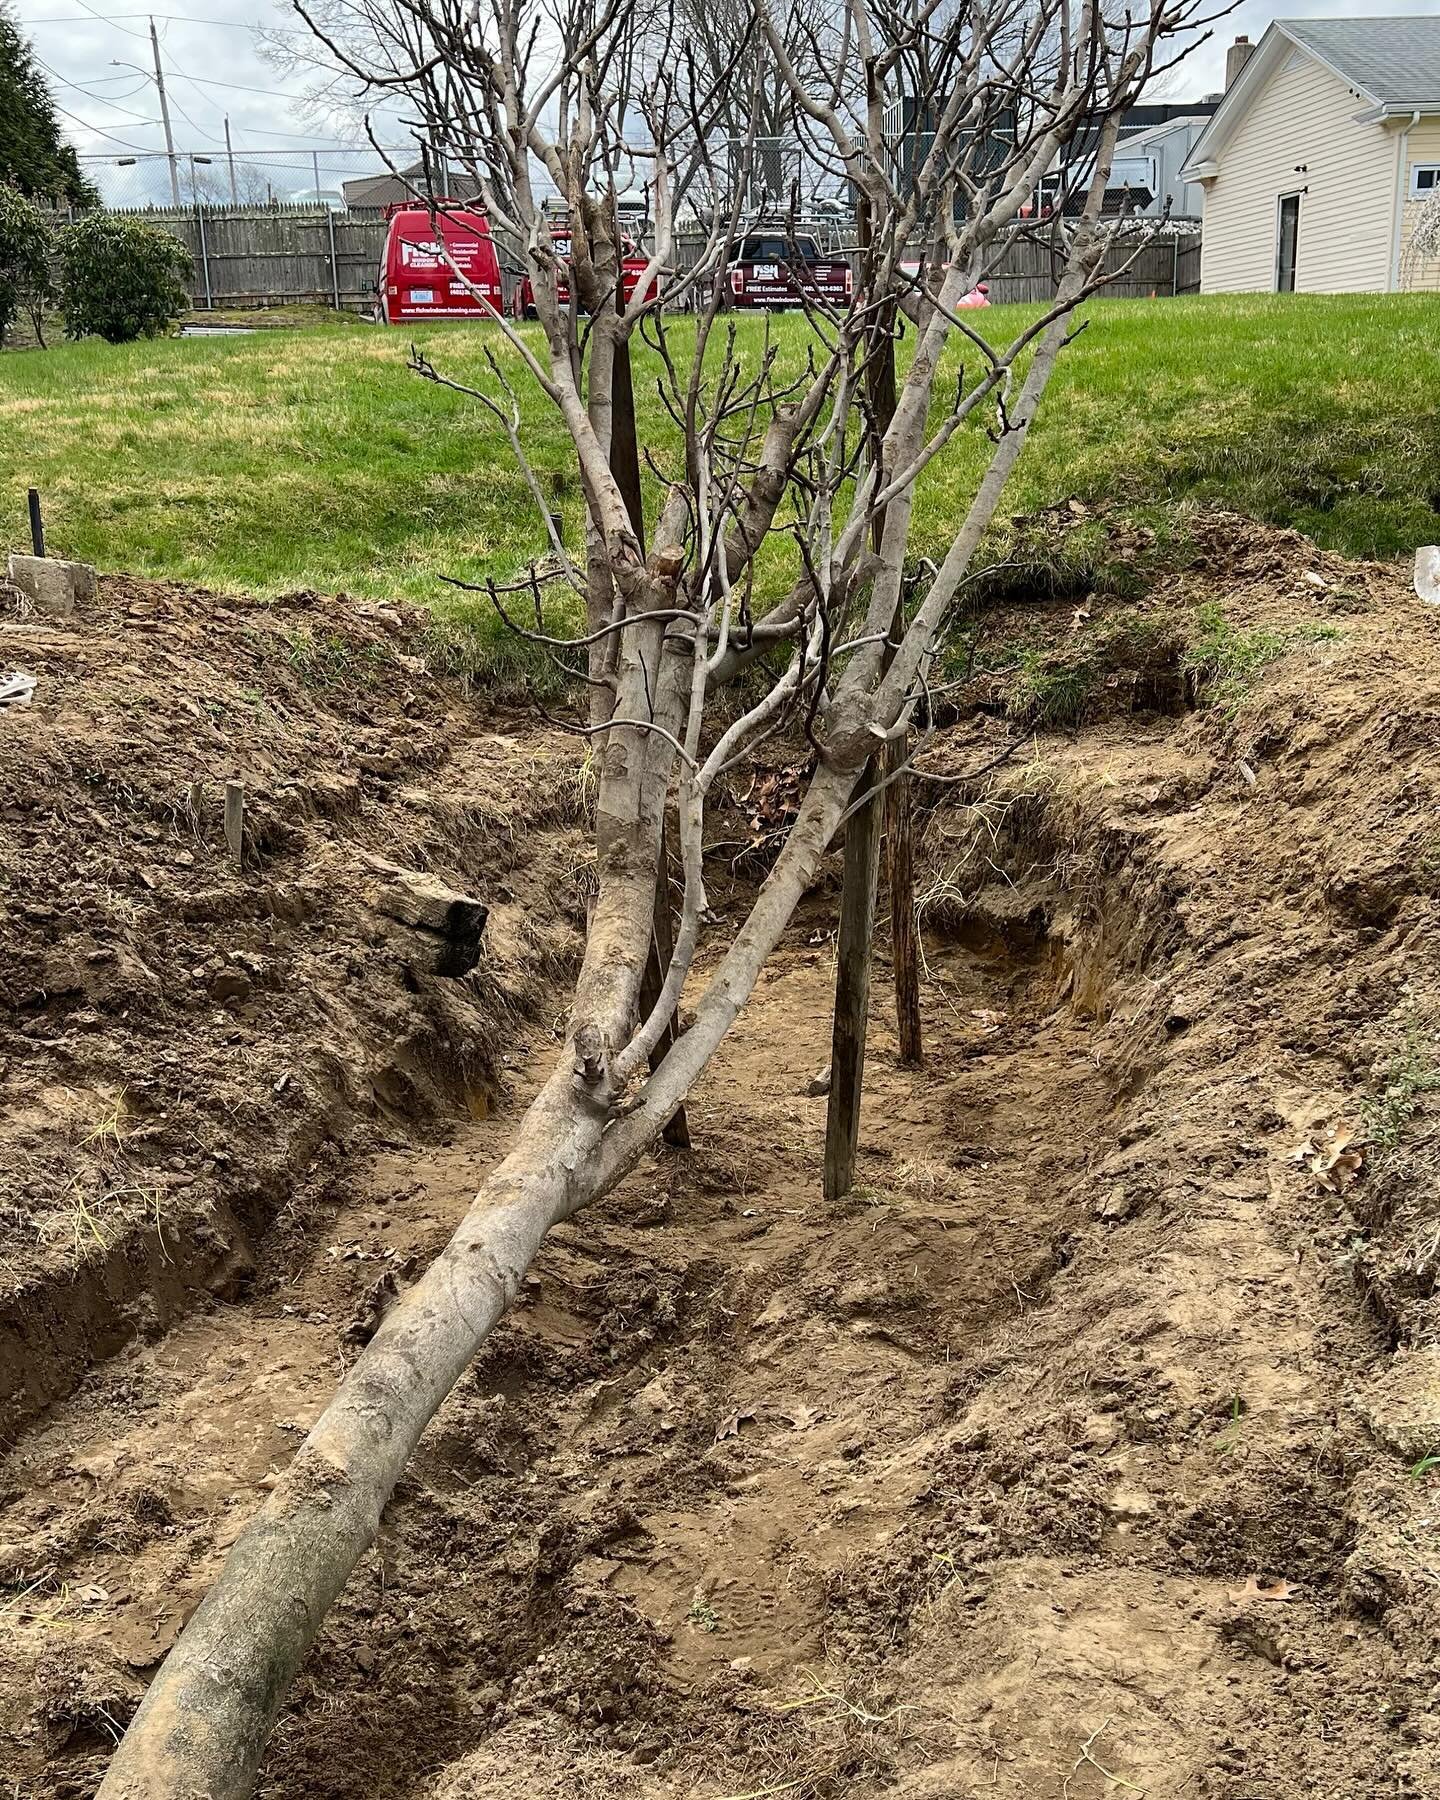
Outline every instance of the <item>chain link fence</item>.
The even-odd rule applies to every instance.
[[[258,207],[305,204],[343,210],[379,206],[404,196],[404,184],[388,171],[386,158],[418,185],[421,179],[417,148],[413,144],[386,149],[383,155],[374,148],[334,147],[271,151],[207,146],[204,150],[178,149],[172,158],[167,152],[139,152],[81,156],[82,166],[95,183],[107,210],[124,211],[177,207]]]

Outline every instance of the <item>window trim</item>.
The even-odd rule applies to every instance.
[[[1440,192],[1440,162],[1416,162],[1409,165],[1408,197],[1412,201],[1422,201],[1432,197],[1435,193]],[[1423,172],[1433,174],[1433,180],[1424,188],[1420,187],[1419,178]]]

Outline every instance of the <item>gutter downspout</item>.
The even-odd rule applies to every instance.
[[[1398,135],[1396,185],[1390,273],[1387,291],[1394,293],[1399,290],[1402,254],[1404,215],[1408,199],[1405,178],[1407,173],[1406,148],[1410,132],[1421,119],[1421,113],[1417,108]]]

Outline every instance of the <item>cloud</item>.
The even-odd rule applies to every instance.
[[[306,103],[304,74],[281,74],[261,53],[262,32],[292,33],[300,44],[310,41],[308,31],[283,0],[251,0],[242,9],[229,0],[159,0],[156,22],[183,199],[189,200],[193,191],[228,199],[231,173],[225,145],[225,119],[229,119],[238,194],[245,199],[283,198],[316,185],[316,157],[321,188],[338,188],[343,180],[382,166],[357,127]],[[44,70],[66,131],[112,205],[169,202],[170,185],[147,14],[134,11],[135,0],[15,0],[14,10]],[[393,121],[382,137],[398,146],[407,138]]]

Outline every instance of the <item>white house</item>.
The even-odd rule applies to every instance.
[[[1218,109],[1194,145],[1180,175],[1205,190],[1201,291],[1379,292],[1418,287],[1440,290],[1440,260],[1419,263],[1406,249],[1423,205],[1440,187],[1440,17],[1276,20],[1245,61],[1232,54],[1233,77]]]

